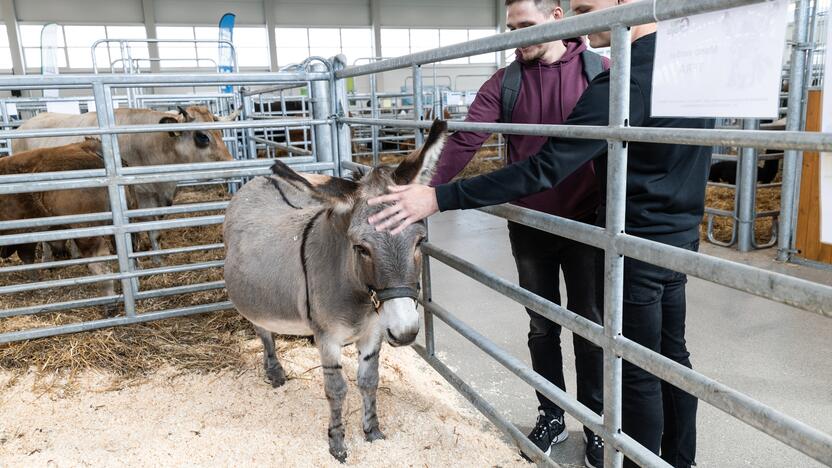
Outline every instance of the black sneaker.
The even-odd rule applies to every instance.
[[[590,436],[588,438],[586,432],[584,432],[584,440],[586,444],[585,451],[585,466],[588,468],[602,468],[604,464],[604,442],[602,438],[590,432]]]
[[[541,409],[535,426],[528,436],[529,439],[548,456],[550,455],[552,446],[567,439],[568,435],[563,416],[555,417],[547,414]],[[522,454],[524,458],[528,459],[525,454]]]

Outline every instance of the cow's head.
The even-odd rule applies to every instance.
[[[222,132],[218,130],[199,130],[195,131],[172,131],[167,134],[172,140],[174,149],[180,157],[179,161],[184,163],[193,162],[228,161],[233,159],[222,139]],[[225,117],[218,117],[214,115],[204,106],[192,106],[187,108],[178,107],[178,114],[166,115],[160,119],[160,124],[177,123],[202,122],[233,121],[239,114],[239,110]]]
[[[419,331],[419,318],[415,297],[419,287],[422,257],[421,246],[427,234],[424,222],[415,223],[397,235],[376,231],[368,222],[369,217],[384,207],[370,207],[366,200],[387,192],[388,186],[416,183],[428,183],[446,138],[447,125],[445,121],[435,120],[424,145],[409,155],[397,168],[379,166],[351,180],[316,175],[298,174],[280,162],[276,163],[272,170],[279,177],[323,204],[322,215],[338,234],[339,240],[347,253],[344,257],[352,277],[344,279],[353,284],[358,298],[368,304],[368,313],[379,313],[381,332],[392,346],[408,345],[414,341]]]

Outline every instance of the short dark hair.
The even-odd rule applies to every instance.
[[[549,14],[557,7],[561,7],[561,0],[505,0],[505,6],[507,7],[513,4],[522,2],[526,1],[530,1],[534,3],[537,9],[545,14]]]

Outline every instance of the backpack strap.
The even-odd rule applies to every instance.
[[[587,83],[590,83],[598,75],[604,71],[603,60],[600,55],[585,49],[581,54],[581,57],[583,65],[583,72],[587,79]]]
[[[506,67],[501,84],[501,123],[511,123],[512,113],[519,95],[522,81],[522,73],[521,64],[515,60]]]

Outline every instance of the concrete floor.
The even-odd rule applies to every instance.
[[[688,288],[687,338],[694,366],[700,372],[828,433],[832,430],[832,320],[691,277]],[[435,260],[432,264],[434,300],[530,365],[526,344],[527,316],[520,306]],[[709,405],[701,403],[698,419],[698,467],[789,467],[822,466],[816,462]],[[437,319],[437,355],[501,411],[511,421],[526,433],[535,420],[537,401],[529,387]],[[510,252],[505,221],[479,212],[442,213],[431,220],[431,242],[514,282],[518,280]],[[773,250],[742,256],[734,251],[704,244],[703,252],[832,285],[832,272],[773,263]],[[577,421],[567,416],[570,437],[553,451],[552,458],[565,466],[583,466],[583,441]],[[564,331],[563,343],[567,389],[574,396],[575,378],[571,333]]]

